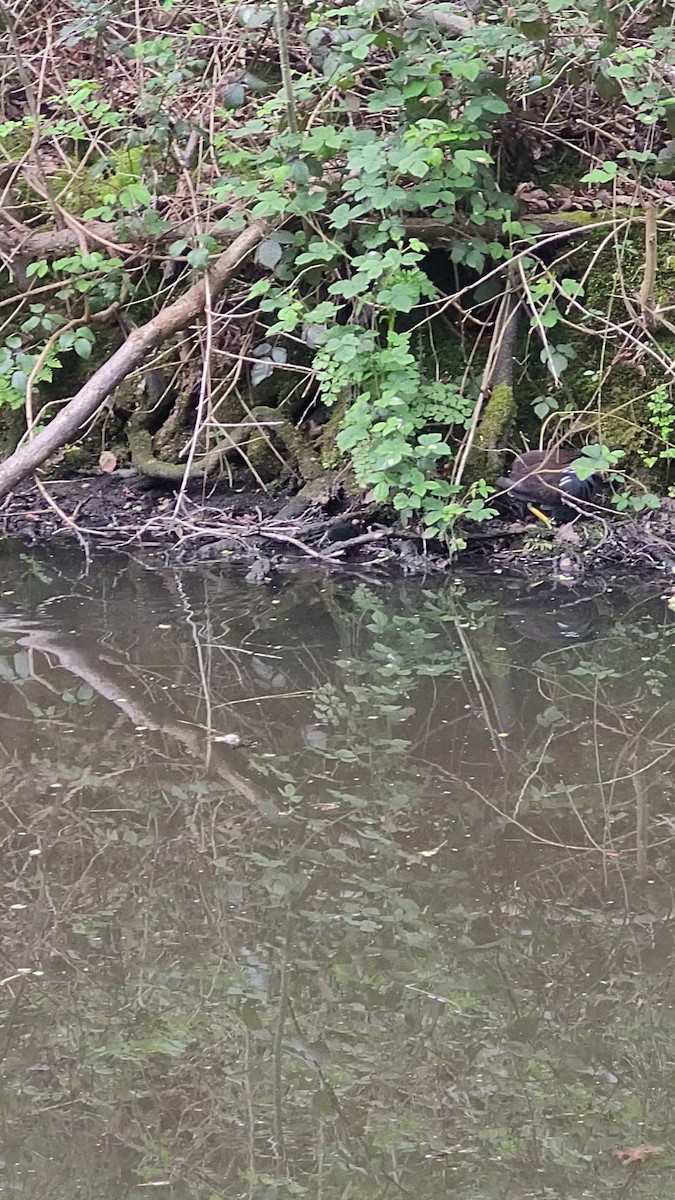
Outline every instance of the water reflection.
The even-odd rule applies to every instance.
[[[670,1199],[669,1114],[672,1083],[673,626],[658,588],[598,580],[583,592],[479,576],[423,584],[306,572],[264,589],[212,570],[181,573],[136,559],[105,557],[83,575],[77,554],[39,555],[4,548],[0,623],[0,773],[2,797],[2,1180],[8,1195],[115,1200],[157,1189],[178,1198],[381,1197],[609,1196],[618,1190]],[[647,1143],[665,1148],[638,1169],[614,1164],[611,1151]]]

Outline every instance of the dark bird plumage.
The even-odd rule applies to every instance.
[[[527,451],[517,455],[512,465],[508,478],[500,478],[497,482],[499,487],[515,500],[551,514],[555,524],[563,524],[574,519],[578,512],[578,508],[565,503],[565,497],[582,504],[591,500],[601,483],[601,475],[595,474],[584,480],[578,478],[572,465],[579,456],[578,452],[572,449],[558,447],[544,451]]]

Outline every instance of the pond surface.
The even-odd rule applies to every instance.
[[[0,928],[1,1188],[8,1197],[109,1200],[160,1194],[179,1200],[439,1198],[673,1196],[675,1057],[674,853],[675,617],[664,598],[666,583],[594,579],[580,591],[477,573],[424,583],[304,570],[259,588],[222,568],[180,572],[131,557],[103,556],[88,567],[75,550],[38,553],[4,544],[0,593],[0,824],[3,910]],[[637,1164],[618,1162],[615,1151],[660,1147]]]

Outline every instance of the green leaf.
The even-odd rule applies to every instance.
[[[367,437],[367,431],[361,426],[354,425],[346,426],[338,435],[337,440],[338,448],[344,451],[348,451],[352,449]]]
[[[548,24],[542,18],[532,20],[524,20],[519,23],[520,32],[530,41],[538,41],[545,40],[549,35],[550,30]]]
[[[622,94],[620,84],[616,80],[611,78],[601,66],[595,78],[595,87],[600,99],[606,102],[610,102],[619,99]]]
[[[330,321],[334,320],[340,310],[337,306],[328,301],[322,301],[309,313],[312,323],[324,325]]]
[[[210,257],[209,252],[206,248],[200,246],[191,250],[186,257],[189,265],[196,270],[204,270],[208,265]]]
[[[148,189],[143,185],[139,183],[132,183],[121,190],[119,194],[119,201],[124,210],[128,212],[132,212],[144,207],[148,208],[153,204],[152,196]]]
[[[92,342],[88,339],[83,337],[77,337],[73,344],[73,350],[82,360],[88,360],[91,356],[93,348]]]
[[[616,178],[618,170],[618,164],[613,161],[608,161],[601,166],[590,171],[581,177],[581,182],[588,183],[598,182],[605,183],[612,181]]]
[[[399,312],[410,313],[420,299],[419,288],[412,283],[398,282],[390,288],[381,290],[377,296],[377,301]]]
[[[225,108],[231,110],[236,110],[244,105],[246,98],[246,91],[243,83],[232,83],[225,87],[222,94],[222,103]]]
[[[258,203],[254,205],[251,211],[251,215],[255,220],[280,215],[286,210],[289,202],[288,198],[280,193],[267,192]]]
[[[675,98],[670,98],[662,102],[665,110],[666,124],[670,135],[675,137]]]
[[[372,493],[372,497],[375,502],[381,503],[387,500],[389,495],[390,489],[389,484],[385,481],[380,481],[374,486]]]
[[[309,244],[305,252],[297,256],[295,261],[298,266],[320,263],[332,262],[336,256],[336,251],[335,247],[327,242],[321,241],[314,239]]]
[[[570,277],[565,277],[560,283],[560,287],[563,295],[569,298],[574,298],[584,293],[583,285],[576,280]]]
[[[268,269],[274,269],[282,258],[283,251],[281,246],[277,240],[269,238],[262,241],[259,245],[256,251],[255,258],[256,263]]]
[[[294,159],[291,165],[290,174],[290,178],[296,185],[305,185],[311,180],[311,172],[306,162],[299,159]]]
[[[333,228],[340,230],[346,228],[350,221],[352,216],[352,210],[348,204],[344,203],[337,206],[331,215],[330,221]]]
[[[351,279],[343,280],[338,280],[329,286],[328,291],[330,295],[341,296],[346,299],[352,299],[367,292],[370,287],[370,279],[365,275],[357,273]]]
[[[26,268],[26,276],[30,278],[34,275],[41,279],[49,272],[49,264],[44,260],[39,261],[28,264]]]

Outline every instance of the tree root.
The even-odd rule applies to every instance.
[[[207,275],[145,325],[135,329],[121,346],[39,434],[24,444],[0,465],[0,497],[7,495],[27,476],[76,435],[85,423],[91,419],[115,389],[131,371],[145,362],[149,353],[171,336],[191,323],[203,312],[208,300],[220,294],[240,262],[253,251],[268,231],[267,222],[255,222],[237,236],[225,252],[221,254]]]
[[[165,482],[179,482],[188,474],[189,479],[204,478],[222,466],[224,460],[238,453],[254,433],[269,429],[286,450],[288,466],[296,470],[306,482],[320,481],[323,466],[305,436],[277,409],[261,405],[253,409],[241,425],[228,431],[227,439],[187,466],[183,464],[170,462],[157,458],[153,451],[153,437],[148,426],[152,414],[146,410],[139,410],[131,419],[127,427],[127,437],[133,465],[144,477]]]

